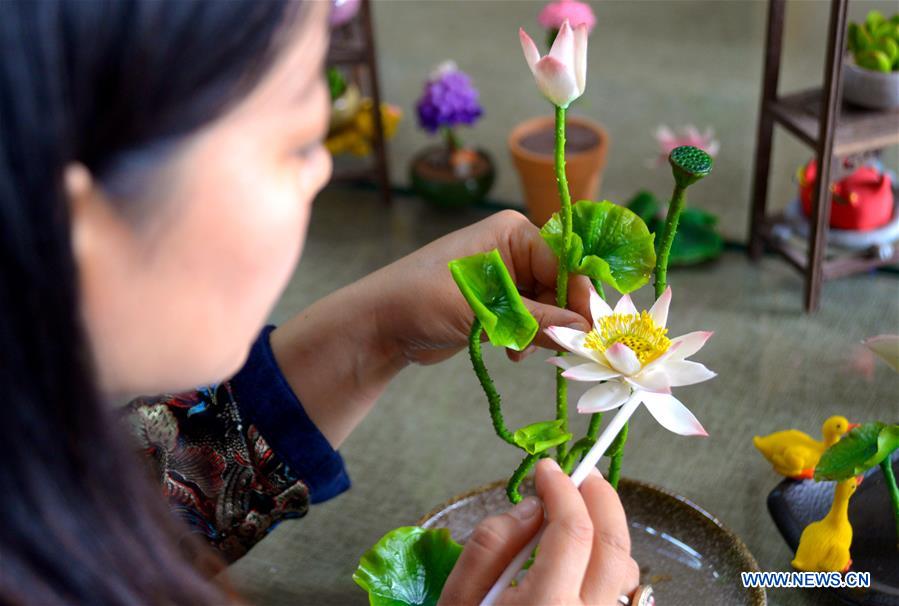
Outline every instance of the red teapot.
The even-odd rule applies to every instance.
[[[848,175],[831,184],[831,203],[830,226],[837,229],[864,231],[876,229],[888,223],[892,218],[894,203],[891,178],[873,166],[865,164],[859,167]],[[812,198],[817,175],[817,166],[814,158],[799,171],[800,198],[803,212],[807,217],[811,217],[812,205]]]

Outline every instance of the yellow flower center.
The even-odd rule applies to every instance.
[[[621,343],[629,348],[635,353],[641,364],[645,365],[661,356],[670,347],[671,341],[666,337],[667,329],[656,325],[647,311],[643,311],[638,314],[612,314],[599,319],[596,327],[586,335],[585,346],[596,351],[604,352],[615,343]]]

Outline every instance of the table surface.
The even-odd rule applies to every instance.
[[[753,436],[795,426],[816,436],[825,417],[839,413],[857,422],[897,415],[899,377],[857,344],[868,335],[899,331],[899,280],[894,273],[858,276],[825,285],[821,312],[809,317],[800,312],[801,278],[773,256],[753,266],[740,251],[730,251],[713,264],[670,272],[674,295],[669,322],[672,336],[695,330],[715,330],[715,336],[695,358],[719,373],[714,381],[679,389],[677,394],[709,431],[709,438],[684,438],[665,431],[643,410],[634,419],[623,465],[624,475],[662,486],[685,496],[712,513],[744,540],[764,570],[788,570],[792,556],[774,527],[765,506],[766,495],[780,480],[750,443]],[[231,578],[252,601],[261,604],[366,604],[366,596],[350,579],[361,554],[390,529],[413,523],[436,505],[470,488],[506,477],[519,463],[518,451],[501,442],[492,432],[485,401],[464,353],[440,365],[404,369],[342,449],[353,484],[351,491],[313,508],[305,518],[283,523],[230,570]],[[272,318],[281,322],[311,302],[447,232],[485,216],[483,209],[440,214],[402,196],[389,210],[380,205],[374,192],[333,188],[317,200],[303,260]],[[506,360],[503,352],[486,347],[484,356],[503,398],[504,411],[510,428],[549,418],[553,415],[553,374],[542,351],[517,365]],[[769,590],[769,603],[791,605],[838,603],[824,590]],[[646,288],[634,297],[639,306],[650,304],[651,294]],[[583,435],[587,418],[572,418],[575,435]],[[582,389],[572,386],[572,403]]]

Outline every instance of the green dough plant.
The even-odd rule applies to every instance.
[[[885,73],[899,71],[899,12],[888,19],[879,11],[871,10],[862,24],[853,22],[848,25],[848,49],[852,54],[857,65],[868,70]]]

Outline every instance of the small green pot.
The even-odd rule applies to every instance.
[[[453,153],[444,145],[433,145],[422,150],[411,160],[409,171],[412,189],[422,198],[436,206],[444,208],[459,208],[469,206],[480,201],[487,195],[495,180],[495,167],[490,155],[482,149],[470,150],[460,150]]]

